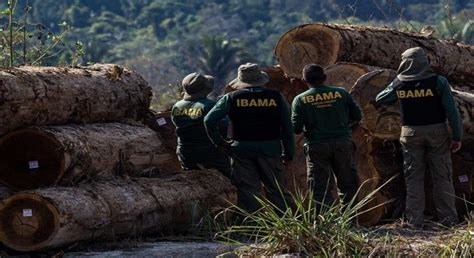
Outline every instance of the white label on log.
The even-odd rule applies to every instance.
[[[32,211],[32,209],[23,209],[23,217],[31,217],[33,216]]]
[[[39,167],[39,162],[36,160],[32,161],[27,162],[29,163],[29,169],[38,169]]]
[[[166,119],[162,117],[163,118],[160,118],[156,120],[159,126],[162,126],[167,124]]]
[[[460,183],[464,183],[469,181],[469,179],[467,175],[462,175],[458,177]]]

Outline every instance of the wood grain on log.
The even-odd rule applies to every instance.
[[[349,91],[350,91],[353,86],[358,79],[363,75],[369,72],[374,71],[381,68],[361,64],[355,63],[339,62],[329,66],[324,69],[327,76],[325,83],[325,85],[342,87]]]
[[[102,124],[31,127],[19,130],[9,134],[0,139],[0,181],[11,188],[23,190],[59,184],[67,185],[97,175],[110,175],[115,174],[136,175],[146,169],[155,167],[160,171],[179,170],[179,165],[174,152],[162,144],[160,139],[154,131],[144,126],[137,126],[115,123]]]
[[[304,66],[309,63],[316,63],[323,66],[327,66],[339,62],[351,62],[364,64],[393,69],[397,69],[401,60],[401,55],[404,50],[413,47],[422,47],[426,50],[433,68],[436,73],[444,75],[454,84],[462,86],[467,85],[474,89],[474,47],[457,42],[437,39],[416,34],[401,32],[386,28],[370,27],[350,25],[306,24],[295,27],[284,34],[279,40],[274,50],[282,69],[288,77],[301,78],[301,72]]]
[[[127,119],[137,120],[142,118],[148,110],[152,93],[151,88],[143,78],[133,71],[115,65],[107,64],[96,65],[80,68],[37,67],[25,67],[2,69],[0,71],[0,136],[20,127],[31,125],[50,125],[72,123],[86,123],[119,121]]]
[[[136,178],[131,180],[117,179],[86,184],[75,187],[66,187],[48,188],[18,193],[2,201],[0,207],[0,239],[6,246],[19,251],[34,251],[46,248],[60,246],[83,240],[99,238],[110,238],[123,234],[137,234],[159,232],[168,229],[181,229],[191,226],[192,219],[200,218],[204,212],[220,207],[229,207],[228,201],[235,202],[236,196],[235,189],[228,180],[217,171],[200,170],[176,174],[167,178]]]

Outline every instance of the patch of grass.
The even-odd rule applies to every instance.
[[[262,208],[254,213],[250,213],[236,206],[232,207],[240,217],[244,218],[241,224],[232,226],[217,234],[217,239],[230,244],[243,245],[237,252],[247,255],[273,255],[295,253],[301,255],[322,256],[326,257],[341,256],[358,256],[369,252],[368,237],[368,232],[357,228],[356,219],[359,214],[369,211],[363,209],[373,198],[383,185],[358,202],[355,197],[347,204],[338,203],[318,209],[319,205],[310,199],[311,194],[307,195],[299,194],[292,196],[295,205],[294,209],[281,210],[268,200],[263,198],[257,198]]]

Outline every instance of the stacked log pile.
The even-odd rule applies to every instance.
[[[174,150],[169,141],[170,122],[167,113],[153,118],[155,126],[153,130],[144,124],[150,120],[149,107],[151,96],[151,89],[143,78],[134,72],[116,65],[94,65],[80,68],[25,67],[0,70],[0,200],[0,241],[10,248],[20,251],[33,251],[99,237],[108,237],[123,234],[159,232],[165,229],[190,224],[190,217],[198,207],[213,208],[223,205],[224,199],[233,200],[235,191],[228,181],[216,171],[194,171],[185,174],[177,173],[180,169]]]
[[[272,80],[277,84],[286,80],[286,86],[282,85],[273,86],[271,81],[268,86],[281,90],[290,104],[296,94],[293,94],[295,81],[300,81],[302,69],[307,63],[316,63],[324,66],[327,74],[327,84],[347,88],[361,106],[364,116],[361,127],[355,128],[353,132],[353,139],[357,147],[355,156],[358,163],[358,173],[361,181],[368,180],[361,189],[361,196],[370,192],[394,176],[398,175],[377,195],[367,209],[390,201],[389,203],[359,217],[360,224],[371,225],[377,223],[384,217],[391,218],[399,216],[403,210],[405,196],[402,169],[403,159],[398,141],[401,124],[398,104],[387,106],[379,106],[374,103],[375,96],[395,78],[402,51],[411,47],[420,46],[426,50],[435,72],[446,77],[453,85],[453,93],[463,120],[464,130],[463,148],[460,152],[453,155],[453,179],[458,197],[458,209],[461,214],[465,214],[466,205],[461,198],[465,198],[469,201],[474,201],[474,140],[473,122],[474,108],[474,47],[457,42],[440,40],[422,35],[400,32],[385,28],[364,27],[348,25],[306,24],[294,28],[285,33],[278,42],[275,51],[279,64],[278,68],[271,68],[280,70],[281,78]],[[431,192],[427,192],[428,206],[433,212]]]

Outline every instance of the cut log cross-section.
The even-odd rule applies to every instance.
[[[51,125],[73,123],[111,122],[126,120],[141,120],[148,110],[152,94],[151,88],[143,78],[133,71],[114,65],[97,65],[80,68],[36,67],[24,67],[4,69],[0,69],[0,136],[20,127],[31,125]]]
[[[358,79],[365,74],[372,71],[378,70],[381,68],[355,63],[340,62],[329,66],[324,69],[327,77],[325,82],[325,85],[342,87],[349,91],[350,91],[353,86]]]
[[[294,28],[285,33],[278,42],[275,51],[278,61],[286,75],[290,77],[301,78],[301,72],[304,66],[309,63],[316,63],[324,66],[328,66],[337,62],[352,62],[393,69],[397,69],[401,60],[401,53],[408,48],[419,46],[426,50],[433,68],[437,73],[446,76],[454,85],[474,87],[474,47],[453,41],[442,40],[417,34],[405,33],[386,28],[382,28],[348,25],[306,24]]]
[[[82,179],[99,175],[127,174],[134,175],[146,169],[154,167],[163,172],[179,170],[179,166],[174,152],[162,144],[156,133],[152,130],[143,126],[135,126],[117,123],[109,123],[107,124],[100,124],[33,127],[16,131],[7,135],[0,140],[0,182],[12,188],[21,190],[60,184],[67,185]]]
[[[0,241],[10,248],[19,251],[35,251],[46,248],[61,246],[79,241],[100,238],[109,238],[124,234],[139,234],[159,232],[166,230],[181,230],[191,226],[193,216],[202,216],[203,212],[222,207],[228,207],[230,202],[235,202],[236,196],[235,188],[231,185],[230,181],[216,171],[208,170],[202,170],[176,174],[166,178],[136,178],[132,180],[117,179],[95,182],[74,187],[65,187],[49,188],[17,193],[2,201],[0,205]]]

